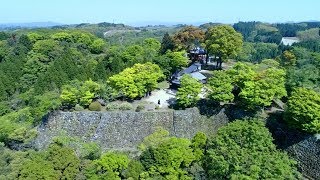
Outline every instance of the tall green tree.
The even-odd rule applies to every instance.
[[[20,168],[19,170],[19,174],[14,178],[21,179],[45,179],[52,180],[59,179],[60,177],[58,172],[54,170],[53,164],[47,161],[44,157],[39,154],[34,153],[30,153],[28,158],[23,160]]]
[[[199,28],[192,26],[187,26],[183,28],[176,33],[174,34],[173,39],[177,50],[183,50],[187,51],[197,46],[200,46],[201,44],[204,40],[205,36],[205,32],[203,31]]]
[[[6,41],[0,41],[0,62],[2,62],[8,54],[10,51],[10,47]]]
[[[147,61],[152,62],[159,58],[159,53],[161,45],[161,43],[156,39],[152,38],[148,38],[144,40],[142,46],[144,49],[144,57]]]
[[[54,169],[61,179],[75,179],[80,170],[80,161],[78,157],[76,155],[73,149],[66,147],[59,143],[54,143],[49,146],[49,147],[47,151],[48,155],[47,156],[47,161],[51,163],[52,163]]]
[[[207,51],[211,54],[219,57],[219,59],[217,62],[217,68],[221,68],[223,60],[230,57],[234,57],[239,53],[241,49],[243,44],[243,40],[242,35],[234,30],[231,26],[225,25],[220,25],[211,28],[206,32],[205,41]]]
[[[157,86],[157,84],[158,80],[162,79],[164,76],[161,70],[158,65],[154,64],[147,62],[149,63],[141,64],[136,64],[132,67],[131,68],[127,68],[123,71],[118,74],[111,76],[108,80],[109,83],[112,88],[121,95],[127,97],[131,99],[144,96],[147,92],[154,90]]]
[[[208,80],[207,86],[209,90],[208,97],[213,100],[215,101],[222,102],[226,103],[231,102],[234,100],[234,96],[232,92],[234,87],[233,85],[233,81],[228,73],[224,71],[214,71],[214,73],[212,77]]]
[[[0,41],[5,40],[7,40],[10,36],[10,34],[2,31],[1,33],[0,31]]]
[[[195,157],[193,153],[193,149],[190,147],[191,143],[189,140],[181,138],[173,137],[160,144],[155,148],[151,147],[142,153],[140,160],[147,171],[144,176],[152,178],[159,178],[163,177],[166,179],[171,179],[175,180],[182,179],[191,179],[191,178],[185,168],[191,166],[192,162],[195,161]]]
[[[186,67],[188,65],[189,59],[184,55],[186,55],[186,51],[182,51],[174,52],[168,51],[166,54],[166,56],[170,58],[170,63],[169,61],[170,67],[171,67],[173,72],[176,72],[174,71],[182,69],[182,67]]]
[[[82,82],[77,81],[72,81],[72,85],[68,84],[62,87],[62,91],[60,97],[63,105],[64,105],[70,108],[75,106],[76,104],[80,104],[80,105],[85,107],[89,106],[93,99],[97,96],[98,92],[100,92],[101,88],[99,84],[95,82],[90,79],[86,81]]]
[[[143,47],[147,48],[148,49],[152,49],[157,51],[157,52],[159,51],[161,47],[161,43],[156,39],[152,38],[148,38],[144,40],[143,43]]]
[[[241,91],[239,95],[240,98],[246,103],[248,107],[253,109],[258,106],[262,107],[271,105],[273,99],[279,99],[287,95],[287,93],[285,87],[285,71],[281,69],[273,68],[269,68],[259,73],[258,72],[253,81],[250,81],[244,82],[244,87]]]
[[[296,88],[292,93],[288,100],[286,110],[286,114],[285,118],[289,125],[299,129],[304,130],[310,133],[320,133],[320,94],[312,90],[303,88]]]
[[[193,78],[189,75],[183,75],[181,79],[180,80],[180,87],[178,90],[177,95],[176,93],[177,101],[178,105],[185,108],[190,107],[195,105],[200,98],[199,95],[201,91],[202,86],[201,82],[200,82]]]
[[[124,154],[118,153],[108,152],[104,154],[103,154],[100,158],[94,161],[92,165],[88,167],[86,171],[86,175],[88,179],[104,179],[121,180],[121,175],[122,171],[126,169],[128,166],[129,162],[129,158]]]
[[[279,63],[273,60],[264,60],[261,64],[255,65],[248,63],[239,63],[235,64],[232,68],[226,71],[215,72],[213,77],[208,80],[208,86],[209,92],[208,97],[216,101],[223,102],[232,102],[235,98],[237,103],[244,103],[245,107],[249,109],[254,109],[272,105],[271,104],[273,99],[280,99],[287,95],[285,87],[285,71],[279,67]]]
[[[210,142],[206,156],[205,165],[209,179],[299,179],[301,176],[296,167],[297,163],[289,157],[286,153],[279,151],[273,143],[272,135],[260,120],[237,120],[219,129],[216,137]]]
[[[175,46],[174,42],[171,36],[167,33],[165,33],[162,40],[161,45],[160,52],[161,54],[165,54],[168,50],[173,51]]]
[[[142,46],[138,45],[130,45],[132,46],[128,46],[121,55],[121,57],[125,63],[126,63],[130,66],[132,66],[137,63],[145,63],[147,61],[144,56],[145,52],[144,48]]]
[[[193,151],[197,161],[202,161],[205,154],[205,151],[208,139],[205,133],[201,132],[199,132],[192,138],[191,142],[192,142],[191,146],[193,149]]]
[[[27,35],[30,40],[33,44],[37,41],[40,40],[44,40],[45,38],[46,37],[40,34],[35,32],[30,32],[32,33],[28,33]]]

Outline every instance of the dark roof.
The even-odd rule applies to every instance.
[[[195,63],[193,64],[187,68],[181,71],[176,73],[172,76],[173,78],[171,82],[175,84],[180,84],[180,80],[184,74],[188,74],[192,76],[194,78],[200,81],[202,81],[206,79],[206,76],[205,76],[199,72],[201,69],[201,64],[199,63]]]
[[[206,50],[202,48],[198,47],[195,48],[189,51],[191,54],[206,54]]]
[[[190,74],[192,77],[200,81],[205,80],[206,79],[206,75],[205,77],[202,73],[198,72],[194,72]]]
[[[193,64],[187,68],[179,72],[174,74],[174,76],[181,76],[185,74],[189,74],[193,72],[196,72],[201,70],[201,64],[199,63],[195,63]]]

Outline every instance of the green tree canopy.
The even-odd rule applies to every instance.
[[[296,88],[292,93],[287,103],[286,112],[286,121],[292,126],[306,131],[312,133],[320,133],[320,94],[312,90],[307,89],[303,88]]]
[[[186,107],[190,107],[196,104],[199,99],[200,99],[199,95],[201,91],[202,86],[201,82],[200,82],[193,78],[189,75],[183,75],[181,79],[180,80],[180,87],[178,90],[177,95],[176,93],[177,102],[180,106],[186,108]]]
[[[145,95],[148,91],[151,91],[157,87],[157,84],[158,80],[162,79],[164,76],[161,70],[158,65],[147,62],[149,63],[141,64],[136,64],[132,67],[130,68],[126,68],[124,71],[109,78],[108,81],[112,88],[119,93],[129,98],[133,99],[137,97],[141,97]]]
[[[143,41],[143,46],[147,48],[148,49],[152,49],[157,51],[157,52],[159,51],[161,47],[161,43],[156,39],[152,38],[148,38]]]
[[[47,56],[48,57],[53,58],[51,59],[56,58],[53,56],[58,55],[55,53],[60,53],[62,50],[57,41],[55,41],[51,39],[46,39],[48,40],[40,40],[36,42],[35,43],[32,50],[36,53],[39,53]]]
[[[74,42],[85,45],[87,47],[89,47],[93,42],[95,37],[91,34],[86,32],[74,31],[75,32],[71,32],[71,36],[72,36]]]
[[[245,104],[247,108],[251,109],[255,109],[257,107],[262,107],[271,105],[273,99],[279,99],[287,95],[285,87],[285,70],[278,68],[280,64],[273,60],[269,61],[264,61],[260,64],[256,65],[251,64],[239,63],[235,64],[230,70],[215,73],[213,77],[208,81],[208,87],[210,91],[209,95],[208,95],[211,99],[222,102],[231,102],[234,97],[233,90],[239,100]]]
[[[141,144],[138,146],[139,150],[144,151],[148,148],[155,148],[160,144],[165,141],[168,140],[169,136],[169,132],[161,127],[158,127],[153,133],[148,136],[144,137],[144,138]]]
[[[36,41],[45,39],[45,37],[44,36],[34,32],[30,32],[32,33],[27,34],[28,37],[32,43],[35,43]]]
[[[116,153],[112,152],[108,152],[104,154],[100,157],[100,158],[94,161],[93,162],[92,166],[88,167],[87,170],[86,174],[87,178],[92,179],[104,179],[121,180],[121,174],[123,170],[124,170],[128,167],[129,161],[128,157],[124,154]]]
[[[31,41],[28,36],[23,34],[23,35],[20,36],[19,39],[18,43],[22,45],[27,48],[28,51],[32,49],[32,45],[33,45]]]
[[[224,59],[231,57],[235,57],[239,53],[241,49],[243,44],[243,40],[242,35],[234,30],[231,26],[225,25],[218,25],[220,26],[215,26],[209,29],[206,33],[205,42],[207,51],[211,54],[212,54],[219,57],[221,61]],[[221,65],[220,63],[220,67],[221,69]]]
[[[75,179],[78,174],[79,174],[80,170],[80,161],[72,149],[62,146],[61,144],[53,143],[49,147],[46,151],[34,152],[36,151],[29,151],[26,153],[24,153],[14,159],[13,160],[10,165],[12,168],[12,172],[6,177],[16,179],[48,179],[52,180],[59,179]]]
[[[207,138],[206,134],[202,132],[199,132],[193,137],[191,142],[192,142],[191,146],[193,149],[193,150],[196,160],[200,161],[204,160],[202,159],[204,156],[208,138]]]
[[[34,153],[35,154],[30,154],[28,159],[24,160],[21,165],[18,177],[15,178],[22,179],[42,179],[55,180],[60,178],[58,173],[54,170],[53,164],[44,159],[42,156]]]
[[[58,32],[60,33],[56,33],[51,36],[52,39],[59,41],[71,42],[72,41],[72,37],[69,33],[65,32]]]
[[[144,61],[144,48],[142,46],[138,45],[130,45],[132,46],[128,46],[121,55],[123,59],[123,61],[131,65],[133,65],[137,63],[143,63]]]
[[[247,104],[249,108],[254,108],[257,106],[267,106],[271,105],[273,99],[279,99],[287,95],[287,93],[285,87],[285,71],[281,69],[274,68],[272,67],[257,73],[255,77],[254,81],[248,81],[244,82],[244,87],[241,91],[239,95],[240,98]]]
[[[94,40],[90,46],[91,52],[97,54],[102,53],[104,49],[106,46],[106,44],[104,40],[102,39],[97,39],[95,40]]]
[[[264,59],[273,59],[280,55],[281,53],[278,48],[278,44],[272,43],[260,43],[262,42],[256,43],[245,42],[244,41],[242,50],[241,50],[236,58],[236,59],[240,61],[244,61],[254,63],[259,63]]]
[[[204,41],[205,35],[204,31],[203,31],[199,28],[192,26],[187,26],[183,28],[176,33],[174,34],[173,38],[177,50],[185,50],[187,51],[196,46],[200,46],[203,41]]]
[[[186,55],[186,51],[173,52],[169,51],[166,54],[166,56],[170,58],[170,60],[169,64],[171,68],[175,71],[181,69],[182,67],[186,67],[188,65],[189,59],[184,55]]]
[[[222,102],[226,103],[231,102],[234,100],[234,96],[232,92],[234,87],[232,83],[233,83],[233,81],[228,73],[224,71],[214,71],[214,73],[212,77],[208,80],[207,86],[209,90],[208,97],[213,100],[215,101]]]
[[[144,166],[147,171],[148,177],[155,178],[161,176],[167,179],[172,179],[176,180],[181,179],[192,179],[188,176],[188,172],[183,168],[189,167],[195,159],[192,148],[190,147],[191,143],[189,140],[181,138],[172,137],[166,141],[160,144],[155,148],[149,148],[148,150],[144,151],[140,158],[140,160]]]
[[[63,105],[70,107],[74,107],[77,103],[85,107],[89,106],[89,105],[92,101],[92,99],[96,97],[100,91],[101,87],[98,83],[95,82],[90,79],[81,83],[78,81],[74,81],[70,84],[65,85],[62,87],[62,91],[60,97]]]
[[[162,40],[161,45],[160,52],[161,54],[165,54],[168,50],[173,51],[175,46],[175,44],[171,36],[167,33],[165,33]]]
[[[296,167],[296,163],[294,160],[290,159],[288,155],[276,149],[276,146],[272,143],[273,140],[269,131],[260,120],[238,120],[219,129],[216,137],[211,142],[206,157],[205,164],[209,179],[299,179],[300,175]]]

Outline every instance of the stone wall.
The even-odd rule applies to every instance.
[[[314,136],[294,129],[290,129],[284,122],[275,121],[271,121],[266,123],[272,133],[278,148],[285,150],[288,154],[298,162],[298,167],[300,172],[308,179],[320,179],[320,137]],[[281,113],[280,116],[274,118],[282,120]]]
[[[126,150],[134,150],[138,144],[142,141],[144,137],[154,132],[155,129],[160,126],[169,131],[171,135],[179,137],[192,138],[199,130],[210,135],[215,133],[219,127],[224,125],[229,121],[223,109],[217,114],[209,118],[200,114],[197,108],[175,111],[171,110],[163,111],[135,112],[130,111],[114,112],[64,112],[60,111],[54,112],[48,116],[38,128],[38,136],[34,142],[34,146],[39,149],[42,149],[48,146],[52,141],[55,136],[65,135],[72,137],[79,137],[86,142],[93,141],[101,145],[103,150],[111,149]]]
[[[232,120],[231,113],[226,109],[219,110],[210,117],[204,116],[200,114],[197,108],[175,111],[171,110],[163,111],[137,112],[126,111],[118,112],[65,112],[59,111],[51,113],[38,128],[38,136],[33,144],[36,148],[41,149],[47,147],[52,141],[55,136],[66,135],[72,137],[77,137],[87,142],[91,141],[98,142],[104,151],[110,149],[119,150],[124,150],[135,151],[138,144],[142,141],[144,137],[154,132],[155,129],[160,126],[169,131],[171,135],[179,137],[192,138],[199,130],[209,135],[216,133],[218,128],[228,123],[228,117]],[[309,179],[320,179],[320,142],[319,138],[304,133],[289,129],[286,124],[275,121],[268,121],[267,125],[272,133],[278,147],[288,152],[288,154],[298,161],[298,165],[301,172]],[[282,119],[280,116],[275,119]],[[234,110],[232,113],[235,114]]]
[[[320,139],[314,136],[306,136],[303,140],[286,148],[286,151],[299,162],[299,166],[300,170],[307,178],[312,179],[320,179]]]

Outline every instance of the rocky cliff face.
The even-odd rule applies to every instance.
[[[179,137],[192,138],[197,132],[201,131],[210,135],[215,133],[219,127],[225,125],[228,121],[228,119],[223,110],[222,110],[217,114],[208,118],[206,116],[202,116],[196,108],[192,109],[175,111],[170,110],[166,111],[134,112],[129,111],[121,112],[62,112],[60,111],[52,113],[48,117],[38,128],[39,135],[34,142],[34,146],[39,149],[43,149],[51,143],[54,137],[62,135],[81,138],[82,140],[87,142],[92,141],[97,142],[101,146],[103,150],[111,149],[134,150],[138,144],[142,141],[144,137],[154,132],[155,129],[160,126],[169,131],[171,135]]]

